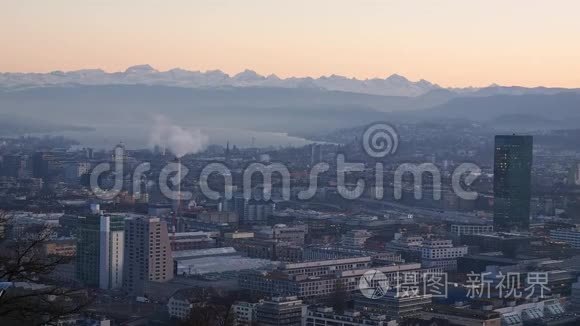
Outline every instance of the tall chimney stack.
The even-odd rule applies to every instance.
[[[174,199],[173,206],[174,213],[177,217],[179,215],[181,206],[181,198],[182,200],[181,191],[181,163],[180,158],[176,157],[174,161],[177,165],[177,172],[176,176],[177,180],[178,183],[177,183],[175,191],[177,192],[177,197],[178,198]]]

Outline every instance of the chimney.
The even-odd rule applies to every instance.
[[[177,198],[174,199],[173,205],[174,215],[179,217],[181,205],[181,163],[180,158],[176,157],[174,161],[173,162],[177,164],[177,171],[176,178],[177,182],[175,190],[177,194]]]

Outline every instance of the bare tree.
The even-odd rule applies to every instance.
[[[19,231],[16,239],[11,240],[1,239],[0,244],[0,276],[5,292],[0,298],[0,324],[4,325],[10,323],[19,324],[24,321],[29,325],[45,325],[55,324],[58,320],[81,311],[90,303],[90,295],[86,290],[64,287],[51,279],[50,275],[54,272],[57,266],[68,263],[68,258],[60,256],[47,256],[44,250],[44,244],[52,237],[53,231],[49,226],[36,226]],[[0,227],[4,230],[13,222],[9,214],[0,210]]]
[[[230,326],[234,324],[235,315],[232,310],[232,306],[238,297],[234,292],[221,293],[213,288],[205,289],[206,288],[201,288],[196,291],[192,289],[190,300],[193,301],[191,310],[187,319],[182,322],[182,326]]]

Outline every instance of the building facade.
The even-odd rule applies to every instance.
[[[373,235],[366,230],[349,230],[342,236],[342,240],[341,242],[342,246],[349,248],[356,248],[360,249],[364,248],[366,241]]]
[[[385,315],[390,320],[398,320],[419,315],[424,310],[426,306],[432,303],[432,296],[428,294],[420,294],[405,296],[400,295],[397,291],[388,291],[384,296],[377,298],[369,298],[361,294],[356,294],[354,301],[354,306],[356,310],[365,311]]]
[[[397,322],[393,320],[389,320],[385,315],[373,314],[362,314],[358,311],[346,311],[342,314],[334,311],[333,309],[328,307],[314,308],[309,307],[305,319],[304,326],[396,326]]]
[[[132,217],[126,221],[125,230],[125,241],[126,263],[124,282],[124,286],[128,292],[135,294],[141,294],[145,291],[144,287],[147,281],[164,282],[171,280],[174,274],[174,266],[167,226],[167,223],[156,217]]]
[[[553,240],[560,241],[564,242],[568,244],[573,248],[580,249],[580,227],[570,229],[559,229],[550,231],[550,238]]]
[[[255,225],[264,224],[267,218],[273,215],[275,207],[275,203],[271,200],[267,201],[262,201],[258,200],[250,199],[245,204],[244,208],[243,219],[241,219],[241,224],[251,225]]]
[[[241,302],[237,302],[232,305],[232,311],[234,314],[234,326],[250,326],[256,324],[256,315],[258,303]]]
[[[532,136],[498,135],[495,139],[494,172],[494,227],[496,231],[525,231],[529,229],[530,211],[531,187],[531,178],[533,139]]]
[[[427,268],[438,267],[442,268],[446,271],[457,271],[457,258],[465,256],[468,252],[468,246],[453,246],[453,245],[451,240],[429,240],[423,242],[421,250],[422,250],[422,265]]]
[[[114,289],[122,287],[123,281],[124,257],[124,218],[121,216],[92,215],[87,217],[79,217],[79,225],[76,258],[76,272],[77,278],[87,286],[98,287],[104,289]]]
[[[306,305],[303,304],[302,301],[295,297],[275,297],[262,303],[257,307],[256,316],[258,325],[265,326],[301,326],[303,318],[306,314]]]

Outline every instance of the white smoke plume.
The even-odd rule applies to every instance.
[[[187,154],[199,153],[207,144],[209,138],[198,129],[185,129],[179,126],[173,124],[164,116],[159,115],[154,117],[154,124],[150,140],[151,147],[157,145],[157,146],[168,149],[179,158]]]

